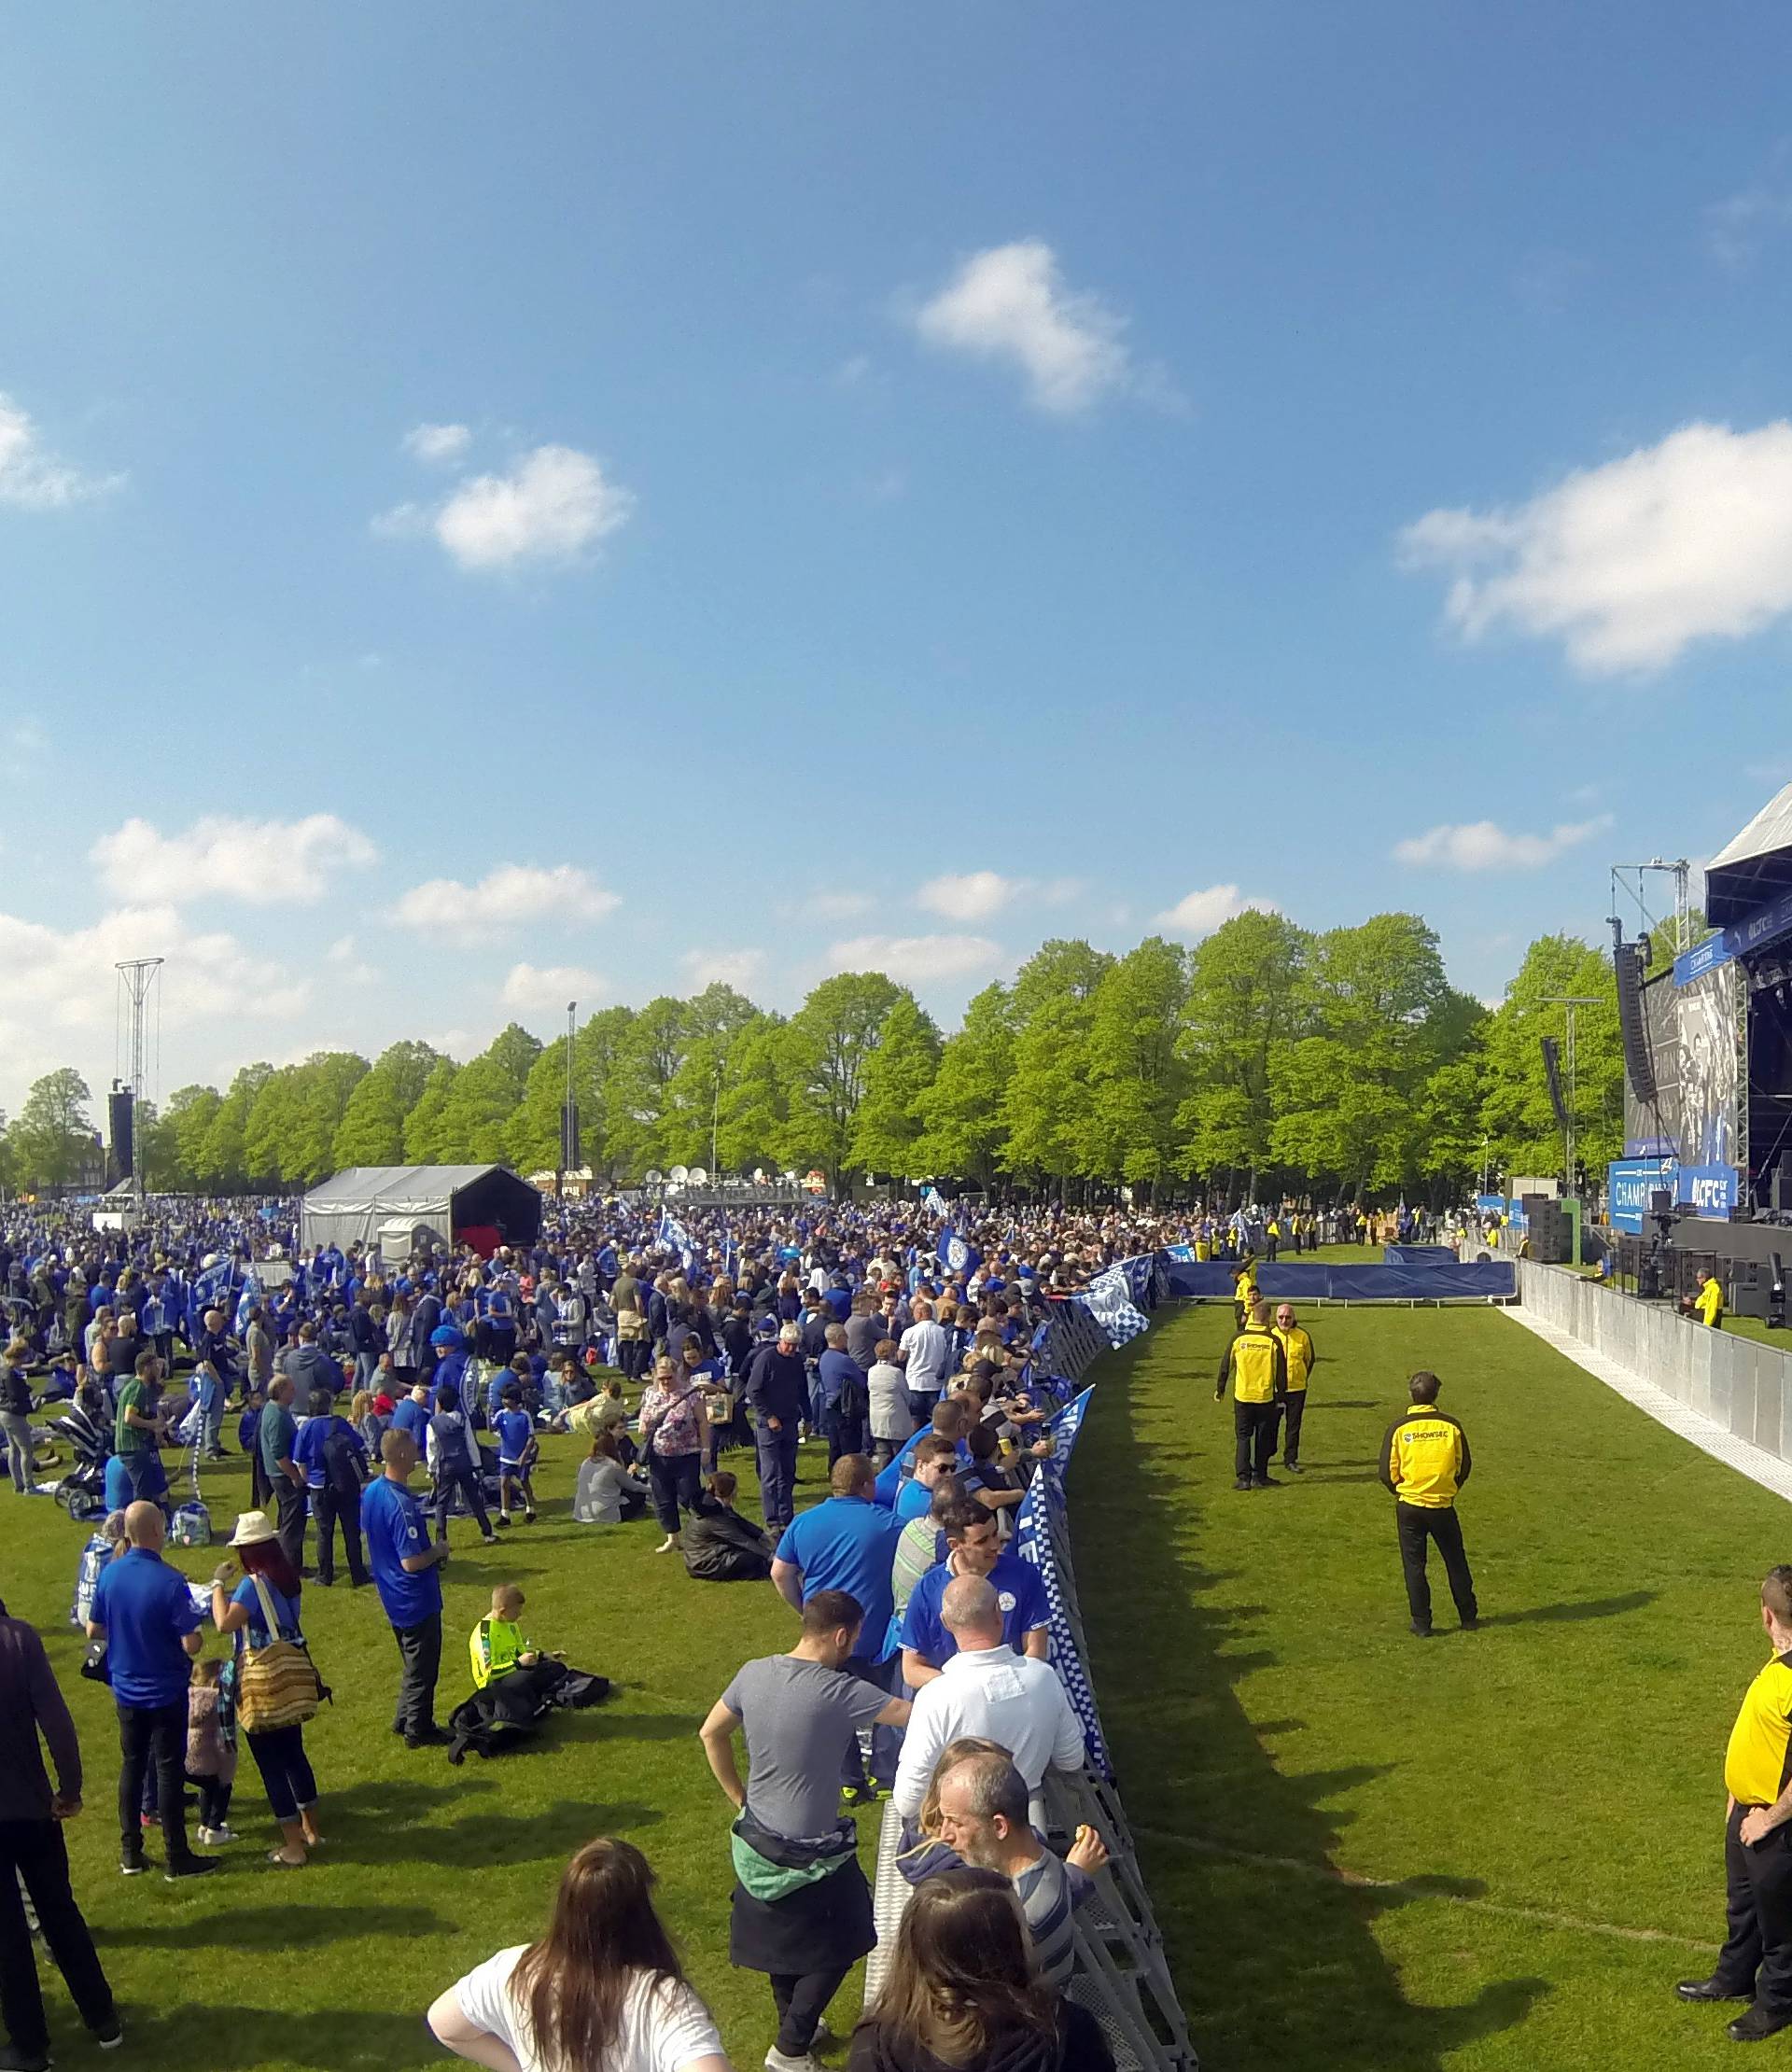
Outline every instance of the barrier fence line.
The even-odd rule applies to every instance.
[[[1121,2072],[1197,2072],[1198,2065],[1117,1789],[1086,1664],[1086,1642],[1072,1567],[1064,1476],[1095,1389],[1083,1387],[1053,1421],[1054,1456],[1041,1463],[1016,1516],[1014,1552],[1038,1566],[1050,1607],[1050,1658],[1083,1728],[1087,1760],[1075,1777],[1048,1772],[1044,1785],[1047,1843],[1062,1854],[1085,1824],[1100,1834],[1110,1853],[1108,1865],[1094,1877],[1095,1893],[1071,1917],[1076,1966],[1067,1993],[1100,2024]],[[1165,1261],[1160,1253],[1124,1261],[1098,1278],[1084,1294],[1057,1304],[1033,1342],[1034,1374],[1073,1387],[1095,1362],[1145,1332],[1168,1288]],[[878,1943],[866,1962],[865,2003],[875,2002],[910,1889],[896,1866],[902,1824],[891,1802],[884,1810],[874,1897]]]

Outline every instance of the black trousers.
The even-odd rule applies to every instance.
[[[184,1700],[161,1707],[138,1707],[117,1702],[122,1760],[119,1788],[119,1805],[121,1849],[127,1859],[142,1855],[141,1810],[146,1774],[153,1764],[165,1860],[170,1866],[181,1863],[189,1855],[184,1809],[187,1707]]]
[[[401,1661],[401,1677],[393,1729],[411,1737],[434,1726],[434,1701],[441,1654],[441,1617],[439,1612],[415,1626],[394,1630]]]
[[[1290,1390],[1283,1406],[1282,1456],[1285,1463],[1292,1465],[1297,1463],[1299,1455],[1299,1443],[1308,1393],[1304,1390]]]
[[[669,1536],[679,1533],[680,1505],[693,1515],[699,1510],[702,1495],[701,1456],[698,1451],[662,1457],[650,1446],[647,1449],[647,1459],[655,1511],[661,1529]]]
[[[47,1945],[88,2028],[107,2028],[115,2019],[113,1996],[84,1919],[72,1894],[64,1837],[57,1820],[0,1821],[0,2017],[16,2051],[28,2057],[48,2056],[49,2037],[20,1883],[28,1890]]]
[[[446,1543],[448,1523],[456,1490],[460,1492],[483,1539],[490,1540],[494,1537],[492,1525],[484,1505],[480,1475],[469,1466],[454,1467],[439,1464],[433,1500],[437,1540]]]
[[[308,1493],[304,1489],[297,1487],[283,1473],[274,1490],[276,1507],[276,1533],[281,1545],[296,1574],[302,1571]]]
[[[334,1583],[334,1532],[340,1526],[345,1561],[352,1584],[364,1585],[369,1579],[364,1561],[360,1527],[360,1493],[358,1490],[337,1491],[327,1482],[323,1488],[311,1493],[315,1523],[317,1577],[325,1587]]]
[[[830,1470],[843,1455],[864,1451],[863,1435],[864,1420],[858,1416],[848,1416],[833,1407],[825,1412],[824,1426],[828,1446]]]
[[[1429,1631],[1432,1621],[1432,1602],[1427,1572],[1427,1541],[1435,1541],[1440,1553],[1458,1616],[1464,1623],[1477,1618],[1477,1603],[1464,1548],[1460,1520],[1453,1507],[1435,1508],[1402,1503],[1396,1503],[1397,1532],[1412,1623],[1416,1629]]]
[[[787,2056],[800,2057],[807,2054],[820,2019],[847,1976],[846,1969],[803,1974],[770,1973],[769,1980],[779,2021],[775,2048]]]
[[[1726,1827],[1727,1937],[1714,1974],[1727,1991],[1741,1994],[1753,1993],[1757,2005],[1777,2015],[1792,2011],[1792,1831],[1784,1826],[1773,1830],[1764,1841],[1753,1847],[1743,1846],[1738,1831],[1748,1808],[1739,1803],[1732,1812]]]
[[[1235,1400],[1235,1475],[1238,1479],[1266,1477],[1272,1458],[1281,1407],[1274,1402],[1252,1403]]]

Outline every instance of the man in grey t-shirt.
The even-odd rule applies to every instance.
[[[743,1814],[735,1830],[736,1883],[732,1907],[730,1953],[735,1965],[767,1973],[779,2020],[777,2039],[765,2061],[769,2072],[803,2072],[819,2020],[851,1966],[875,1943],[869,1891],[838,1807],[842,1757],[861,1728],[906,1725],[911,1707],[846,1673],[862,1621],[862,1606],[847,1591],[819,1590],[803,1606],[801,1637],[791,1653],[749,1661],[737,1673],[699,1729],[707,1758],[728,1800]],[[737,1729],[746,1741],[750,1775],[743,1786],[733,1744]]]

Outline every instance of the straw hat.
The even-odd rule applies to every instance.
[[[239,1515],[234,1531],[228,1544],[233,1547],[274,1541],[278,1536],[276,1529],[264,1511],[252,1510]]]

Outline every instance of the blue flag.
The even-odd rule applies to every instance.
[[[923,1208],[942,1221],[946,1220],[949,1212],[945,1201],[935,1185],[930,1183],[922,1188],[920,1199]]]
[[[1062,1505],[1061,1490],[1038,1477],[1017,1512],[1012,1551],[1036,1567],[1045,1589],[1050,1616],[1050,1661],[1061,1683],[1084,1734],[1088,1765],[1100,1777],[1112,1781],[1113,1771],[1089,1679],[1078,1650],[1065,1603],[1067,1579],[1061,1575],[1046,1504]]]
[[[936,1246],[936,1255],[943,1267],[953,1276],[967,1280],[982,1263],[982,1253],[963,1238],[952,1224],[942,1225]]]

